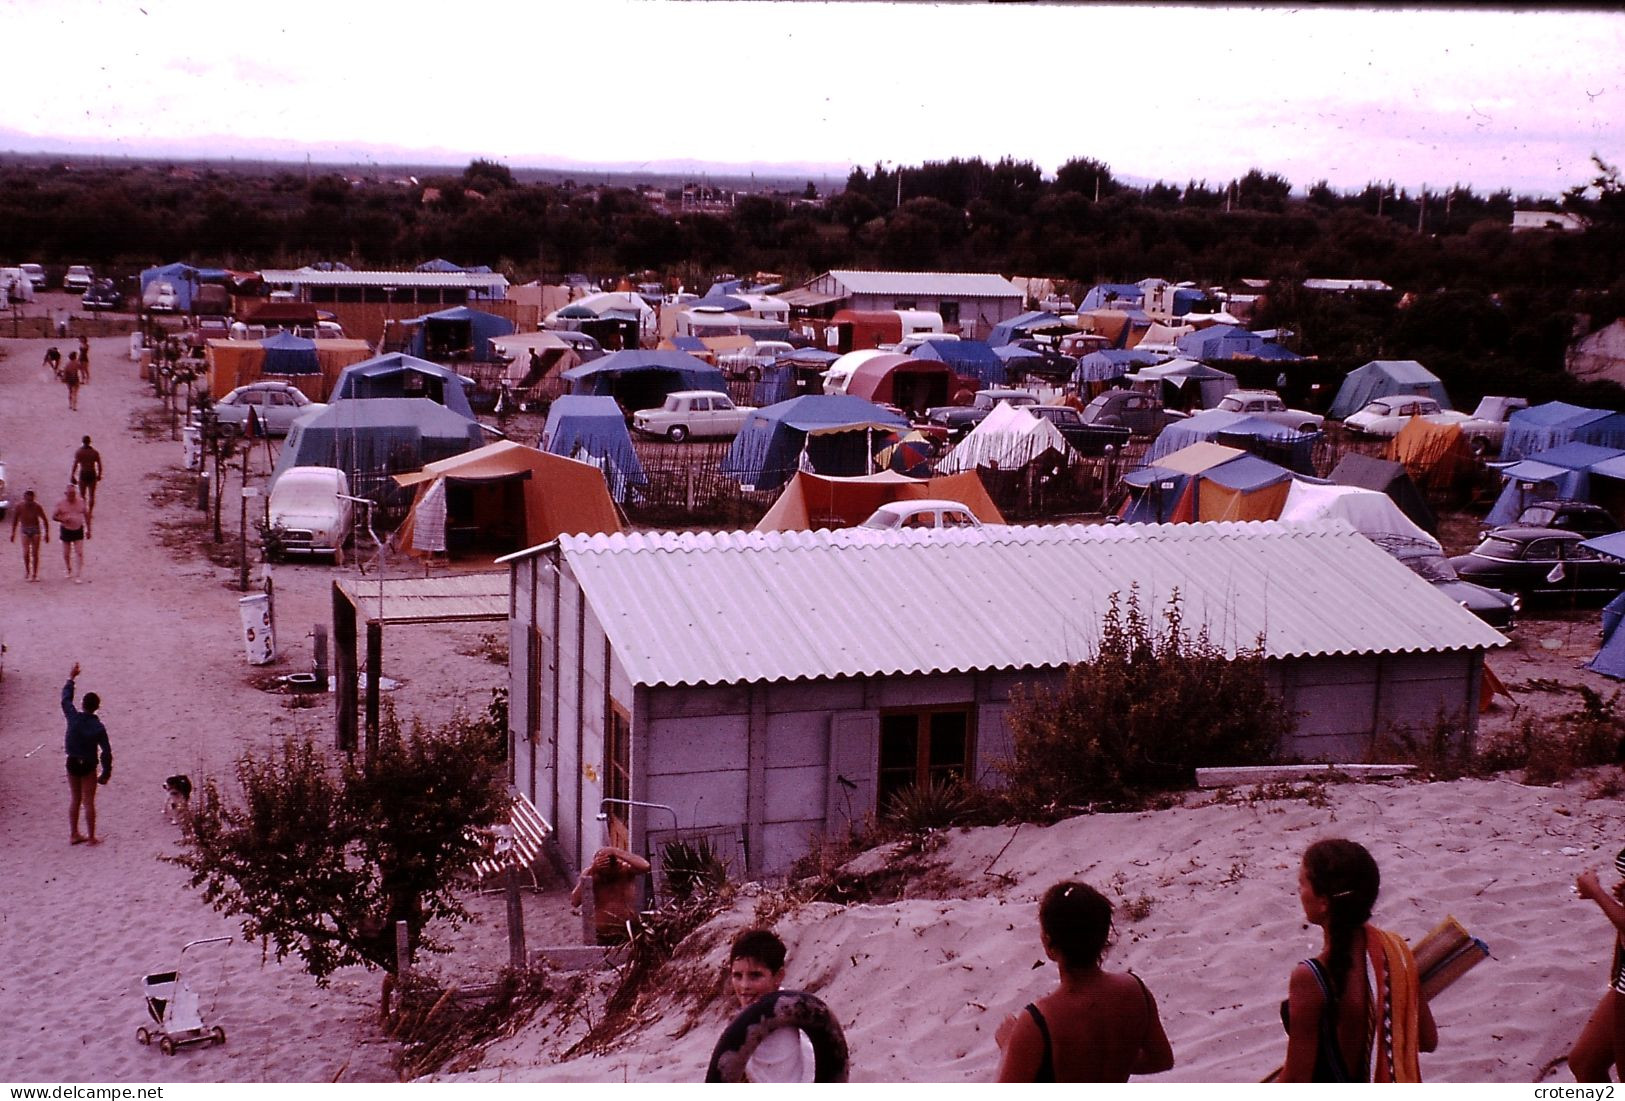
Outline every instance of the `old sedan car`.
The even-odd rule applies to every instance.
[[[1437,415],[1442,411],[1439,402],[1432,397],[1419,395],[1396,395],[1372,401],[1359,411],[1347,417],[1344,423],[1348,430],[1371,436],[1390,437],[1398,435],[1412,417]]]
[[[1486,537],[1474,551],[1449,560],[1462,579],[1527,597],[1550,596],[1598,602],[1607,600],[1625,588],[1625,563],[1605,557],[1581,543],[1587,537],[1577,532],[1548,528],[1503,528]]]
[[[1002,401],[1014,407],[1030,407],[1038,404],[1038,397],[1029,391],[1003,388],[977,390],[970,405],[933,407],[926,410],[925,418],[929,424],[948,431],[951,437],[957,439],[967,433],[984,419]]]
[[[754,407],[736,406],[727,394],[717,391],[695,390],[669,393],[662,407],[640,410],[634,413],[632,428],[647,435],[665,438],[675,443],[690,438],[731,438],[737,434],[748,416],[755,411]]]
[[[1127,427],[1116,425],[1093,425],[1085,423],[1079,411],[1069,406],[1035,405],[1025,407],[1029,413],[1047,420],[1058,429],[1071,447],[1081,455],[1089,457],[1104,456],[1108,447],[1119,450],[1130,441],[1131,433]]]
[[[1442,593],[1491,626],[1503,631],[1511,630],[1522,603],[1517,596],[1462,579],[1451,562],[1433,542],[1398,536],[1378,536],[1373,541]]]
[[[65,291],[76,291],[82,293],[90,289],[96,277],[92,268],[86,265],[73,265],[68,268],[64,277],[62,286]]]
[[[82,307],[93,311],[121,309],[124,302],[123,294],[112,279],[97,279],[83,294],[81,300]]]
[[[865,529],[886,531],[897,530],[982,528],[982,524],[965,503],[944,499],[913,499],[882,504],[859,526]]]
[[[1084,424],[1099,426],[1124,425],[1135,435],[1155,435],[1172,419],[1178,419],[1167,411],[1159,397],[1131,390],[1109,390],[1093,398],[1080,414]]]
[[[1515,522],[1504,527],[1553,528],[1578,532],[1587,537],[1609,534],[1621,530],[1621,525],[1605,508],[1589,502],[1567,499],[1552,499],[1525,506]]]
[[[1217,409],[1264,419],[1304,433],[1320,431],[1324,419],[1321,415],[1302,410],[1290,408],[1273,390],[1236,390],[1225,396],[1219,403]]]
[[[214,409],[220,423],[245,431],[251,409],[266,434],[274,436],[286,435],[295,420],[304,415],[326,409],[325,405],[313,401],[291,384],[278,381],[260,381],[237,388],[215,402]]]

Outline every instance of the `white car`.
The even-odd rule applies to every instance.
[[[1302,410],[1289,408],[1273,390],[1236,390],[1225,396],[1216,407],[1221,410],[1262,418],[1305,433],[1319,432],[1324,420],[1323,416]]]
[[[1370,436],[1395,437],[1413,416],[1437,416],[1442,410],[1439,402],[1432,397],[1420,395],[1396,395],[1372,401],[1359,411],[1349,416],[1344,423],[1347,429]]]
[[[173,283],[160,281],[149,284],[143,296],[146,307],[155,312],[175,312],[179,307],[177,291]]]
[[[76,291],[82,294],[89,289],[95,280],[95,274],[92,268],[86,265],[73,265],[68,268],[63,280],[63,289],[67,291]]]
[[[294,421],[302,416],[325,409],[326,405],[313,401],[291,384],[274,380],[256,382],[234,389],[213,404],[219,423],[232,425],[245,431],[251,409],[266,436],[286,436]]]
[[[283,472],[272,488],[268,504],[268,521],[276,543],[267,550],[278,555],[330,555],[336,564],[342,564],[343,549],[351,534],[355,507],[349,499],[349,487],[344,471],[336,468],[315,466],[294,466]]]
[[[634,412],[632,427],[643,434],[665,438],[675,443],[691,438],[730,438],[736,435],[755,408],[735,405],[727,394],[716,391],[675,391],[668,395],[663,406]]]
[[[46,289],[47,277],[45,270],[41,264],[35,263],[23,263],[19,265],[21,270],[31,283],[35,291],[41,291]]]
[[[1499,451],[1504,440],[1510,418],[1515,412],[1528,407],[1528,399],[1494,396],[1485,396],[1471,415],[1455,411],[1444,411],[1425,417],[1429,422],[1439,424],[1454,424],[1459,426],[1462,434],[1475,454],[1482,456]]]
[[[878,507],[859,527],[870,530],[965,529],[978,529],[984,526],[963,502],[943,499],[914,499],[887,503]]]

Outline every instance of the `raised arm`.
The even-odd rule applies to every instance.
[[[1592,900],[1621,934],[1625,936],[1625,906],[1621,905],[1620,901],[1602,887],[1598,874],[1594,869],[1588,869],[1577,876],[1576,889],[1580,897]]]

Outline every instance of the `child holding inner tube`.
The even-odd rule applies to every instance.
[[[729,986],[742,1012],[765,995],[778,991],[783,983],[787,950],[782,940],[770,930],[756,928],[747,930],[735,938],[730,951]],[[748,1060],[746,1070],[749,1081],[783,1083],[814,1082],[815,1056],[811,1040],[800,1030],[783,1029],[769,1034],[757,1047]]]

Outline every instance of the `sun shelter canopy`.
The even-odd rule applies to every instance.
[[[264,354],[262,373],[266,375],[288,376],[297,375],[318,375],[322,372],[317,353],[317,342],[284,332],[280,332],[259,342]]]
[[[1018,470],[1051,454],[1069,455],[1071,449],[1057,427],[1047,419],[1035,416],[1004,401],[1000,402],[937,463],[937,471],[943,475],[985,468],[1004,470]]]
[[[878,443],[891,440],[896,432],[909,430],[907,420],[853,395],[806,395],[759,409],[749,415],[721,464],[721,471],[758,490],[779,489],[806,463],[816,472],[837,475],[867,474]]]
[[[1334,419],[1345,419],[1374,400],[1393,395],[1424,395],[1434,397],[1443,409],[1452,408],[1443,384],[1434,374],[1414,360],[1375,360],[1367,363],[1346,376],[1329,410],[1329,416]]]
[[[490,344],[491,339],[512,335],[515,329],[513,322],[501,316],[463,306],[459,306],[427,314],[400,323],[412,329],[405,348],[409,354],[422,358],[437,359],[458,357],[476,362],[492,362],[498,358]]]
[[[365,496],[391,475],[419,470],[427,463],[458,455],[483,445],[484,436],[478,423],[434,402],[413,398],[379,398],[336,402],[294,423],[280,452],[271,483],[293,466],[328,466],[346,471],[354,494]]]
[[[1006,376],[1006,361],[994,353],[994,349],[986,342],[971,340],[954,341],[925,341],[912,353],[916,359],[938,361],[947,365],[957,375],[978,380],[986,386],[994,386],[1004,383]]]
[[[447,549],[447,524],[465,523],[486,533],[498,530],[511,534],[510,546],[482,544],[503,553],[547,543],[564,534],[604,534],[620,531],[619,519],[600,470],[592,465],[553,455],[510,441],[499,441],[454,457],[426,464],[421,470],[395,477],[397,484],[417,490],[413,506],[394,537],[399,548],[414,553]],[[462,498],[449,506],[433,503],[440,494]]]
[[[1152,367],[1167,362],[1170,357],[1151,351],[1141,351],[1134,349],[1104,349],[1089,353],[1079,358],[1072,382],[1079,385],[1089,382],[1106,381],[1123,376],[1133,369]]]
[[[789,531],[858,526],[883,504],[914,499],[953,500],[964,504],[983,524],[1001,524],[1005,521],[974,472],[925,479],[911,478],[891,472],[848,478],[830,477],[799,471],[753,531]]]
[[[1398,536],[1439,547],[1437,540],[1407,517],[1387,494],[1373,490],[1343,485],[1326,485],[1294,480],[1278,517],[1284,522],[1307,522],[1330,518],[1342,519],[1368,538],[1380,536]]]
[[[1501,453],[1502,461],[1516,460],[1570,442],[1581,442],[1600,446],[1625,448],[1625,416],[1611,411],[1577,406],[1562,402],[1549,402],[1515,411],[1509,419]]]
[[[1330,481],[1339,485],[1366,489],[1386,494],[1414,524],[1430,533],[1437,532],[1437,519],[1402,462],[1375,458],[1355,452],[1348,452],[1330,473]]]
[[[1133,381],[1156,379],[1177,391],[1183,400],[1182,404],[1208,410],[1214,409],[1226,395],[1237,388],[1237,379],[1233,374],[1187,359],[1175,359],[1164,363],[1143,367],[1132,376]]]
[[[560,378],[569,383],[573,394],[615,397],[627,410],[658,407],[670,393],[682,390],[702,390],[727,392],[726,378],[720,370],[685,352],[656,350],[624,350],[613,353],[563,372]]]
[[[470,420],[475,418],[467,396],[467,389],[473,382],[450,368],[403,353],[390,353],[347,367],[339,377],[331,398],[334,403],[362,399],[395,398],[426,399]]]
[[[1149,466],[1124,476],[1124,481],[1134,485],[1147,485],[1169,472],[1187,475],[1197,474],[1246,454],[1244,450],[1207,442],[1198,442],[1164,456],[1153,466]]]
[[[1590,500],[1592,475],[1610,476],[1625,451],[1572,441],[1546,450],[1501,468],[1500,472],[1505,481],[1502,491],[1486,517],[1486,522],[1492,525],[1512,523],[1525,507],[1538,501],[1556,498]]]
[[[624,502],[628,488],[646,485],[648,480],[636,453],[620,408],[611,397],[563,395],[551,404],[541,436],[541,449],[549,454],[576,459],[599,467],[615,502]]]

